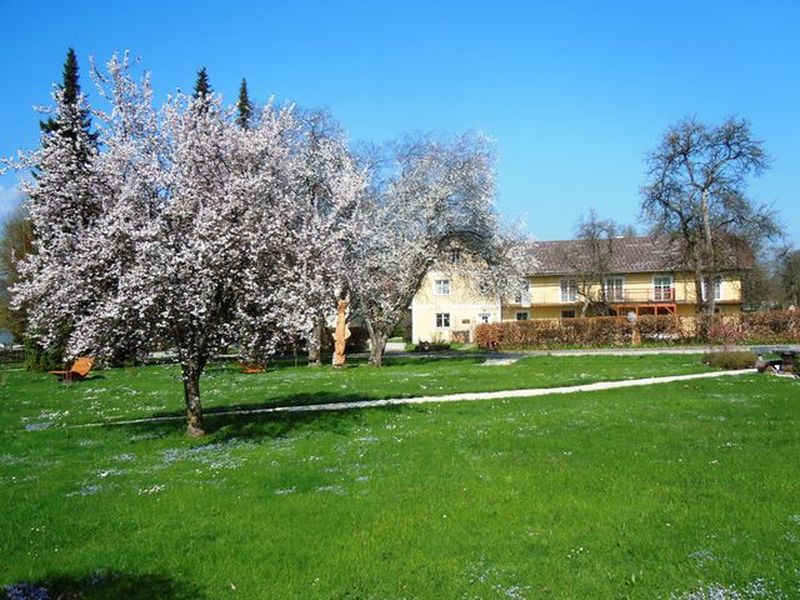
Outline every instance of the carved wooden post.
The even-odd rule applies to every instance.
[[[333,367],[340,367],[345,364],[346,360],[345,352],[346,344],[346,340],[352,335],[346,321],[346,311],[349,304],[347,300],[339,300],[337,314],[335,330],[333,335],[334,339],[334,352],[332,361]]]

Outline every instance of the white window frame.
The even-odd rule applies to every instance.
[[[573,303],[578,301],[578,287],[576,279],[560,279],[560,295],[562,303]]]
[[[446,278],[441,279],[435,279],[433,285],[433,289],[434,295],[441,296],[447,296],[451,295],[451,280]]]
[[[515,314],[515,320],[518,321],[526,321],[530,319],[530,316],[528,311],[516,311]]]
[[[716,277],[715,281],[714,290],[714,300],[718,301],[722,299],[722,275]],[[703,301],[707,301],[708,297],[707,291],[708,283],[708,278],[703,278],[701,282],[701,297]]]
[[[675,280],[673,275],[666,274],[668,275],[653,275],[652,281],[653,297],[654,301],[675,301]],[[663,280],[669,280],[669,285],[659,284],[655,281],[660,279]],[[663,298],[663,291],[669,289],[669,298]]]
[[[436,329],[450,329],[451,317],[451,313],[436,313],[435,320],[436,318]]]
[[[483,313],[478,313],[477,318],[478,324],[487,324],[491,323],[491,313],[485,312]]]
[[[626,278],[623,276],[616,275],[603,278],[603,287],[605,298],[610,301],[624,301],[626,285]],[[609,285],[610,282],[618,282],[620,283],[619,287]]]

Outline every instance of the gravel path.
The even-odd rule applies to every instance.
[[[514,398],[526,398],[556,394],[565,394],[634,387],[658,384],[756,373],[755,368],[736,371],[722,371],[694,374],[645,378],[640,379],[600,382],[570,386],[547,388],[519,389],[490,392],[462,393],[445,395],[387,399],[291,406],[280,406],[268,408],[242,409],[217,412],[207,412],[205,416],[242,415],[272,413],[298,413],[345,410],[420,404],[492,400]],[[186,420],[184,415],[168,416],[75,425],[76,428],[151,423]]]

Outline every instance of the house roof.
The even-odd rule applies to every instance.
[[[611,239],[609,256],[608,273],[667,272],[686,270],[682,266],[683,244],[679,239],[662,236],[646,236],[644,237],[623,237]],[[592,246],[583,240],[558,240],[528,242],[522,254],[526,269],[530,275],[555,275],[570,274],[589,271],[598,262],[592,255]],[[752,256],[741,243],[731,244],[724,261],[726,270],[752,268]]]

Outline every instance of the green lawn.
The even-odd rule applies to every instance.
[[[174,366],[103,372],[101,377],[67,387],[26,372],[0,373],[0,507],[0,583],[55,581],[54,589],[81,592],[86,598],[741,598],[798,597],[800,582],[800,381],[753,375],[566,396],[295,415],[208,416],[209,436],[198,441],[184,437],[182,422],[89,428],[58,425],[180,411],[180,384]],[[480,367],[468,360],[396,364],[377,371],[361,367],[334,373],[328,369],[287,368],[249,377],[219,366],[204,379],[207,406],[250,405],[550,385],[702,370],[694,356],[640,358],[531,358],[510,367]],[[740,596],[711,596],[723,588]]]
[[[220,363],[207,368],[201,380],[201,394],[204,407],[210,411],[241,407],[260,407],[444,394],[459,392],[549,387],[654,376],[703,372],[714,370],[700,363],[699,355],[603,356],[559,358],[547,356],[525,358],[509,366],[482,366],[483,359],[475,357],[447,359],[388,359],[386,368],[375,369],[362,362],[348,365],[345,369],[276,366],[262,374],[242,375],[236,363]],[[6,393],[14,402],[4,402],[0,419],[0,430],[44,424],[72,424],[170,414],[184,415],[180,368],[174,365],[95,371],[91,379],[71,386],[57,385],[54,377],[45,373],[34,374],[19,370],[0,372],[0,394]]]

